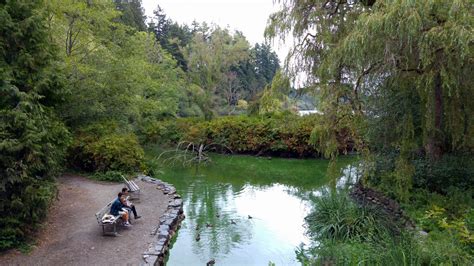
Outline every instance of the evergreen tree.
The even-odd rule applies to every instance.
[[[0,8],[0,163],[0,250],[16,246],[28,237],[28,232],[33,229],[45,215],[54,192],[54,187],[50,180],[61,169],[69,134],[65,127],[58,119],[53,109],[63,96],[62,76],[56,60],[54,46],[49,43],[49,31],[47,27],[47,17],[41,1],[0,1]]]
[[[138,31],[146,31],[146,23],[145,25],[146,17],[144,14],[144,10],[142,6],[142,0],[114,0],[117,9],[121,11],[121,14],[117,20],[124,24],[136,29]]]
[[[160,44],[167,52],[171,54],[183,71],[187,71],[187,62],[183,53],[183,51],[187,45],[191,42],[193,34],[190,28],[186,25],[180,25],[172,20],[167,18],[162,8],[159,5],[154,12],[155,16],[153,20],[149,25],[149,30],[155,34],[156,39]]]
[[[275,52],[271,51],[270,45],[264,44],[257,44],[250,50],[250,57],[246,60],[240,62],[238,66],[232,67],[232,71],[236,73],[239,81],[242,86],[243,93],[242,94],[243,98],[249,101],[254,100],[260,92],[264,89],[266,85],[270,84],[279,67],[279,59]]]

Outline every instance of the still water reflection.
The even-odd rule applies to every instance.
[[[196,170],[179,167],[159,169],[163,173],[157,177],[173,184],[184,199],[184,210],[186,217],[171,250],[167,265],[204,265],[211,259],[215,259],[217,265],[267,265],[270,261],[278,265],[299,265],[295,253],[296,246],[309,241],[305,235],[304,218],[310,211],[311,205],[307,199],[309,194],[324,189],[329,179],[325,174],[328,161],[314,160],[269,159],[245,156],[230,156],[214,155],[212,164]],[[349,174],[348,166],[352,159],[346,158],[339,163],[339,167]]]

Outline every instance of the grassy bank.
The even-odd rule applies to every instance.
[[[474,259],[473,219],[472,188],[470,194],[455,192],[444,196],[436,193],[430,193],[425,190],[418,190],[413,192],[410,202],[402,205],[406,212],[416,223],[416,229],[408,229],[386,214],[370,206],[361,206],[354,203],[348,196],[348,191],[341,191],[329,193],[313,200],[315,210],[306,218],[308,225],[308,233],[313,240],[312,245],[301,249],[298,254],[299,260],[306,265],[318,265],[326,263],[340,265],[470,265]]]

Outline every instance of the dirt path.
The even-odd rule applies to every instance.
[[[44,229],[40,232],[36,248],[27,256],[16,251],[12,251],[0,255],[0,265],[7,265],[126,265],[137,265],[142,262],[140,254],[145,251],[154,238],[149,234],[159,222],[159,218],[166,209],[169,197],[157,190],[155,185],[150,184],[140,181],[136,181],[141,189],[140,202],[134,202],[141,219],[132,220],[133,225],[130,229],[118,226],[119,237],[107,236],[102,236],[102,228],[98,225],[94,214],[114,198],[124,185],[120,184],[92,181],[80,176],[65,175],[59,178],[59,198],[53,205]]]

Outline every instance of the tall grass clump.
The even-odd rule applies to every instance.
[[[347,191],[334,191],[324,193],[321,197],[313,197],[313,211],[306,217],[307,233],[313,243],[308,247],[301,247],[297,252],[298,259],[305,265],[440,265],[468,265],[472,258],[468,251],[456,247],[460,246],[450,243],[454,240],[447,235],[422,235],[415,231],[410,231],[404,228],[384,213],[368,206],[360,206],[352,201],[349,197]]]
[[[368,241],[382,234],[386,233],[388,220],[382,215],[378,213],[374,210],[367,207],[359,207],[348,197],[347,193],[341,192],[335,192],[331,193],[326,193],[322,196],[313,198],[314,206],[314,211],[305,218],[308,225],[308,234],[313,238],[319,240],[325,240],[342,241],[353,240]]]

